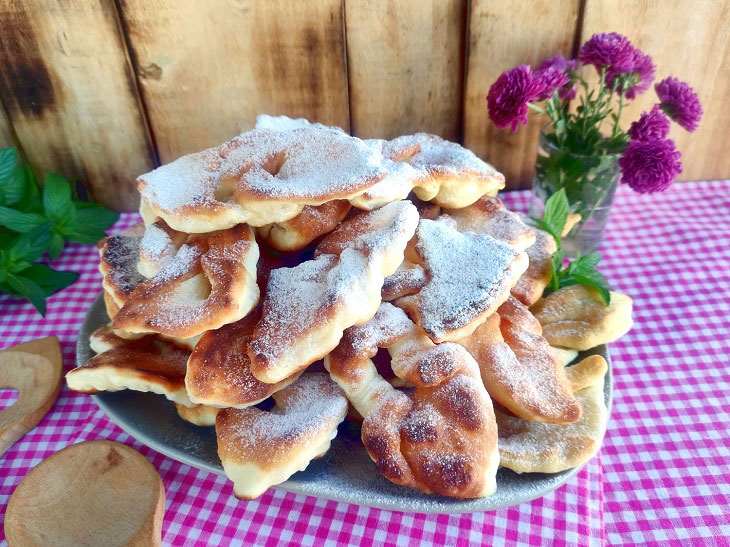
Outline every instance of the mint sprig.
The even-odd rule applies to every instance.
[[[17,148],[0,149],[0,291],[29,300],[41,314],[45,315],[47,297],[73,283],[79,277],[76,272],[58,271],[44,264],[34,263],[47,253],[50,259],[56,259],[63,250],[67,240],[82,243],[93,244],[106,235],[105,230],[116,221],[119,215],[94,203],[80,201],[74,198],[70,183],[60,175],[52,173],[45,177],[42,190],[31,167],[21,161]]]
[[[609,286],[604,276],[598,271],[597,266],[601,259],[600,254],[596,252],[582,256],[578,254],[574,260],[563,266],[565,256],[562,247],[562,233],[568,218],[570,208],[565,190],[561,188],[546,201],[544,214],[541,219],[532,218],[537,227],[549,233],[555,241],[557,248],[551,259],[551,280],[544,290],[543,297],[563,287],[574,285],[582,285],[592,287],[597,290],[606,305],[610,305],[610,295]]]

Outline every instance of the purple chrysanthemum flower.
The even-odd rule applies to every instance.
[[[634,48],[630,41],[625,37],[617,33],[602,33],[594,34],[588,41],[584,43],[580,49],[578,58],[581,63],[595,66],[597,70],[604,68],[610,69],[617,73],[630,71],[634,63]]]
[[[650,56],[634,49],[633,66],[625,72],[629,74],[628,86],[625,91],[625,97],[631,100],[648,89],[654,79],[655,72],[656,68]],[[617,72],[612,68],[607,72],[606,79],[606,84],[609,88],[613,87],[615,79],[624,72]],[[618,85],[616,89],[620,94],[622,91],[622,86]]]
[[[541,73],[550,69],[555,69],[566,74],[567,74],[571,71],[575,71],[577,67],[577,61],[573,59],[566,59],[563,55],[558,55],[546,59],[539,65],[535,71],[536,75]],[[564,100],[572,100],[576,95],[576,87],[573,83],[572,85],[569,76],[569,81],[558,89],[559,97]]]
[[[566,59],[563,55],[558,55],[546,59],[536,68],[535,73],[549,68],[554,68],[563,72],[574,71],[577,66],[577,61],[573,59]]]
[[[633,139],[642,141],[663,140],[668,136],[670,128],[670,121],[662,112],[659,105],[655,105],[651,111],[642,113],[641,117],[636,121],[632,123],[628,131],[629,136]]]
[[[509,125],[514,133],[521,123],[527,126],[527,103],[538,98],[544,88],[544,83],[535,80],[528,65],[520,65],[512,69],[502,73],[490,88],[487,98],[489,117],[497,127],[503,128]]]
[[[668,77],[655,85],[655,90],[659,99],[662,110],[673,120],[688,131],[692,132],[696,129],[703,114],[703,110],[697,95],[687,83],[681,81],[674,77]]]
[[[565,72],[553,67],[549,67],[540,70],[536,70],[533,74],[535,80],[541,87],[538,97],[540,99],[546,99],[550,97],[556,89],[561,88],[570,83],[570,78]]]
[[[679,159],[681,155],[675,148],[674,142],[670,139],[649,141],[631,140],[619,161],[621,171],[622,181],[628,184],[631,188],[640,193],[652,193],[664,190],[673,182],[682,169]]]

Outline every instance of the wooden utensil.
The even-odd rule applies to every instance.
[[[50,456],[29,472],[12,494],[5,514],[5,533],[9,546],[49,546],[62,545],[85,546],[161,546],[161,529],[165,503],[165,492],[160,476],[150,462],[134,449],[113,441],[100,440],[79,443],[68,447]]]
[[[13,405],[0,411],[0,455],[4,454],[14,443],[34,427],[47,413],[57,398],[61,387],[62,373],[62,356],[59,342],[56,337],[47,337],[18,345],[0,352],[0,388],[12,388],[18,391],[18,399]]]

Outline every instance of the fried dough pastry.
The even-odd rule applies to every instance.
[[[128,340],[115,336],[109,327],[102,327],[93,333],[91,339],[92,349],[102,351],[82,365],[66,373],[66,381],[70,389],[86,393],[96,393],[102,391],[116,391],[127,389],[160,394],[175,402],[189,406],[193,404],[188,398],[184,383],[186,364],[190,353],[176,345],[164,341],[155,336],[148,336],[135,340]]]
[[[325,366],[333,379],[340,385],[357,412],[364,417],[361,431],[363,444],[379,470],[386,478],[397,484],[417,488],[427,493],[434,493],[462,498],[474,498],[491,494],[496,488],[495,476],[498,460],[495,420],[491,401],[482,384],[477,364],[463,348],[453,343],[436,345],[411,322],[403,311],[388,303],[383,303],[372,320],[365,324],[347,329],[339,345],[325,359]],[[379,374],[373,361],[379,347],[389,349],[393,374],[415,386],[410,393],[400,392]]]
[[[144,281],[130,294],[125,303],[113,319],[112,327],[134,333],[158,333],[178,338],[190,338],[239,319],[246,315],[258,302],[259,290],[256,281],[256,264],[259,254],[252,229],[242,224],[228,230],[206,236],[200,235],[191,236],[180,248],[173,259],[152,278]]]
[[[270,383],[279,382],[328,354],[337,345],[345,328],[368,321],[375,313],[381,301],[381,289],[385,277],[393,272],[402,261],[405,246],[415,231],[418,220],[416,208],[406,200],[389,204],[380,209],[356,216],[340,224],[337,229],[320,242],[315,252],[315,258],[292,268],[280,268],[271,272],[263,304],[261,321],[256,325],[249,347],[252,374],[260,381]]]
[[[564,365],[542,335],[540,325],[527,308],[512,296],[468,337],[457,342],[466,348],[479,364],[482,380],[491,397],[517,416],[526,420],[562,424],[576,421],[580,416],[581,410],[565,374]]]
[[[228,228],[243,222],[256,227],[288,221],[298,215],[306,205],[318,206],[329,201],[354,198],[387,176],[382,156],[361,140],[334,129],[310,125],[288,130],[254,129],[214,148],[182,157],[138,178],[138,186],[145,205],[146,217],[154,215],[165,220],[170,227],[186,233],[203,233]]]
[[[178,414],[183,420],[198,426],[208,427],[215,426],[216,417],[221,408],[204,405],[195,405],[191,407],[186,406],[179,403],[174,403]]]
[[[236,322],[205,333],[195,347],[188,361],[185,383],[190,400],[195,403],[217,407],[244,408],[258,403],[295,381],[301,372],[292,375],[276,383],[264,383],[254,377],[251,371],[251,364],[247,350],[255,326],[261,316],[259,307],[244,318]]]
[[[423,201],[431,201],[443,207],[456,208],[466,207],[485,195],[494,195],[505,186],[504,176],[469,150],[456,143],[444,140],[435,135],[419,133],[412,135],[398,137],[388,142],[383,149],[385,156],[394,161],[407,163],[423,174],[415,181],[413,192]]]
[[[139,246],[139,261],[137,265],[137,271],[146,278],[152,278],[164,267],[172,261],[182,245],[187,241],[188,235],[170,228],[164,220],[159,219],[147,226]]]
[[[611,292],[610,304],[606,305],[595,289],[581,285],[574,285],[559,289],[536,303],[531,309],[542,326],[544,336],[551,345],[583,351],[596,346],[614,341],[628,332],[632,325],[632,299],[626,295]]]
[[[137,264],[140,254],[140,243],[145,229],[143,224],[139,223],[119,233],[102,239],[98,244],[100,257],[99,269],[102,275],[102,284],[105,291],[105,301],[110,318],[124,304],[129,296],[144,278],[137,270]]]
[[[462,233],[447,224],[445,216],[436,221],[421,220],[416,231],[415,258],[425,270],[428,281],[417,294],[406,296],[395,301],[396,305],[406,311],[434,342],[453,341],[467,336],[505,301],[512,287],[528,266],[527,255],[488,235],[471,233]]]
[[[525,251],[530,260],[527,269],[511,290],[511,294],[528,307],[538,301],[542,295],[545,288],[550,281],[552,269],[551,262],[552,256],[557,250],[557,246],[552,236],[543,230],[535,229],[536,241]]]
[[[254,407],[220,410],[216,419],[216,433],[218,441],[218,453],[226,474],[233,482],[235,495],[242,499],[254,499],[270,487],[286,480],[297,471],[304,470],[312,459],[323,456],[329,448],[331,441],[337,434],[337,427],[344,419],[347,409],[347,401],[342,392],[324,373],[308,373],[303,375],[294,383],[273,395],[276,405],[271,411],[264,411]]]
[[[443,213],[448,215],[456,221],[457,229],[462,232],[472,232],[489,235],[498,240],[508,244],[519,250],[524,251],[535,243],[536,239],[535,232],[522,221],[519,215],[506,209],[503,203],[497,197],[483,196],[472,205],[459,209],[444,209]]]
[[[334,200],[318,206],[305,206],[297,216],[285,222],[263,226],[256,231],[269,246],[279,251],[294,251],[303,249],[318,237],[330,232],[345,218],[351,207],[347,200]]]
[[[605,433],[608,415],[604,400],[604,377],[608,366],[601,356],[592,356],[571,367],[567,367],[569,376],[590,381],[589,385],[581,384],[575,395],[582,408],[582,414],[579,420],[567,425],[559,425],[527,421],[495,411],[499,434],[500,465],[520,473],[529,472],[554,473],[581,465],[591,458],[599,449]]]

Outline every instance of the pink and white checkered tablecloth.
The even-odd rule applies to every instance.
[[[730,180],[676,185],[660,195],[638,195],[623,187],[618,192],[603,253],[602,269],[616,290],[634,297],[634,330],[612,346],[615,398],[607,435],[601,452],[573,479],[553,493],[529,503],[493,512],[456,515],[428,515],[386,511],[298,495],[271,489],[255,502],[237,501],[227,480],[172,460],[145,447],[110,422],[88,397],[63,389],[57,403],[39,425],[0,458],[0,521],[13,489],[33,466],[63,447],[89,439],[112,439],[134,446],[154,464],[164,481],[167,499],[162,541],[167,545],[362,545],[599,545],[603,544],[730,545],[730,230]],[[78,282],[50,299],[45,320],[28,305],[4,296],[0,297],[0,348],[36,338],[56,334],[62,341],[66,369],[72,367],[78,330],[87,309],[102,288],[94,247],[73,245],[55,263],[56,268],[81,272]],[[527,192],[504,194],[504,200],[514,209],[526,209]],[[136,220],[136,215],[124,214],[113,230],[120,230]]]

